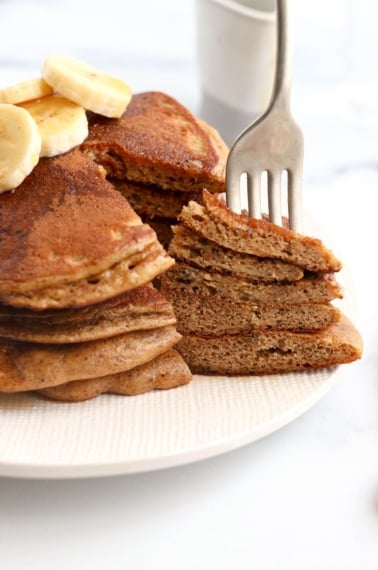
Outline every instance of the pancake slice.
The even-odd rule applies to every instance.
[[[353,362],[361,357],[362,351],[362,343],[360,335],[347,317],[343,316],[340,322],[318,333],[298,333],[286,331],[268,331],[256,330],[243,335],[228,335],[208,337],[192,334],[186,335],[178,344],[177,348],[188,363],[193,373],[204,374],[249,375],[264,375],[284,373],[322,368]]]
[[[285,330],[297,332],[312,332],[324,329],[338,322],[341,318],[342,314],[340,310],[330,303],[308,303],[266,304],[236,301],[225,298],[214,300],[213,296],[203,295],[194,293],[190,294],[190,303],[188,303],[188,294],[183,290],[170,289],[169,295],[178,323],[178,331],[182,334],[216,335],[243,334],[257,329],[270,330]]]
[[[2,196],[0,212],[1,241],[0,256],[0,300],[5,304],[38,309],[80,306],[101,301],[150,281],[158,274],[166,270],[173,262],[160,245],[153,229],[142,221],[129,204],[104,178],[103,170],[78,150],[52,158],[41,159],[33,171],[15,191]]]
[[[287,282],[300,280],[304,275],[304,271],[301,267],[274,259],[263,258],[240,252],[219,245],[213,241],[205,238],[183,225],[177,225],[172,228],[174,238],[170,243],[169,252],[174,258],[190,264],[200,269],[211,270],[243,277],[251,280],[265,283],[283,281]]]
[[[208,296],[213,299],[217,298],[221,304],[223,297],[236,302],[247,302],[259,304],[270,304],[308,303],[312,302],[323,303],[343,298],[343,288],[336,280],[332,273],[322,274],[308,274],[298,281],[262,283],[236,275],[204,270],[198,268],[185,263],[181,262],[175,264],[169,271],[161,276],[161,288],[163,293],[170,301],[172,293],[180,289],[188,296],[194,293]]]
[[[60,345],[33,344],[4,341],[0,342],[0,392],[14,392],[34,390],[58,385],[72,381],[99,377],[126,371],[149,361],[173,347],[181,338],[174,325],[151,330],[143,331],[136,331],[104,339],[83,343]]]
[[[264,258],[276,259],[299,266],[308,271],[315,272],[332,272],[339,271],[343,265],[334,255],[319,239],[294,232],[287,228],[275,225],[265,219],[258,220],[251,218],[245,214],[237,214],[233,212],[216,197],[205,191],[203,191],[203,204],[199,204],[193,201],[183,208],[179,220],[192,230],[205,238],[231,250]]]
[[[0,304],[0,336],[8,339],[38,343],[60,344],[82,342],[86,342],[139,330],[148,330],[164,326],[175,324],[176,320],[171,304],[150,284],[146,284],[103,302],[74,309],[66,309],[39,311],[20,309]]]
[[[131,256],[114,265],[110,269],[77,282],[62,284],[35,290],[19,291],[13,291],[0,295],[2,301],[16,307],[23,307],[38,310],[82,307],[91,304],[100,302],[147,283],[151,281],[172,266],[174,262],[172,258],[168,256],[160,243],[156,241],[151,247],[147,248],[140,254]]]
[[[161,243],[167,248],[172,237],[171,226],[175,224],[182,207],[192,200],[201,201],[203,188],[213,193],[225,192],[225,168],[228,152],[227,146],[215,129],[195,116],[175,99],[163,93],[154,91],[134,94],[124,115],[118,120],[110,120],[97,115],[91,115],[89,119],[89,136],[81,145],[81,150],[106,170],[108,180],[130,201],[132,206],[145,222],[154,228]]]
[[[123,116],[117,120],[104,118],[98,115],[91,115],[89,122],[89,136],[81,146],[82,151],[104,167],[109,176],[122,180],[150,185],[156,185],[163,190],[186,192],[201,191],[205,187],[211,192],[223,192],[227,148],[218,133],[211,127],[194,116],[190,111],[169,95],[160,92],[153,91],[134,94]]]
[[[37,393],[49,400],[69,402],[78,402],[94,398],[103,393],[108,393],[132,396],[144,393],[149,391],[175,388],[187,384],[191,379],[192,375],[187,365],[176,350],[172,349],[148,362],[125,372],[98,378],[76,381],[49,388],[38,390]]]

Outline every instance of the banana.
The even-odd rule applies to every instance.
[[[44,60],[41,74],[43,79],[58,93],[88,110],[109,117],[119,118],[126,108],[131,98],[131,91],[128,85],[122,81],[106,74],[97,69],[71,57],[59,54],[52,54]]]
[[[4,88],[0,90],[0,103],[6,103],[17,104],[36,99],[49,95],[53,93],[52,87],[45,82],[42,78],[36,78],[34,79],[29,79]]]
[[[41,139],[38,128],[34,120],[26,110],[11,104],[4,103],[0,105],[0,193],[13,189],[20,185],[38,162],[41,145]]]
[[[51,157],[66,152],[81,143],[88,135],[88,121],[84,108],[71,101],[61,96],[52,95],[36,100],[21,104],[21,107],[30,113],[37,125],[39,130],[42,142],[40,157]]]

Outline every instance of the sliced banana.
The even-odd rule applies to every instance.
[[[109,117],[119,118],[125,110],[131,98],[131,91],[128,85],[122,81],[106,74],[99,70],[85,63],[61,54],[53,54],[46,58],[42,67],[42,77],[57,92],[88,110]]]
[[[0,103],[6,103],[17,104],[47,96],[53,93],[53,88],[41,78],[35,78],[26,80],[4,88],[0,90]]]
[[[11,104],[0,104],[0,193],[13,189],[20,185],[32,170],[39,160],[41,144],[41,139],[37,125],[31,116],[26,110]]]
[[[20,106],[30,113],[36,123],[39,130],[42,142],[40,157],[51,157],[68,151],[83,142],[88,135],[88,122],[85,110],[80,106],[73,102],[61,96],[50,96],[37,100],[24,103]]]

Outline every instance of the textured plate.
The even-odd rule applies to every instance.
[[[23,477],[77,477],[139,472],[182,464],[212,456],[251,442],[283,426],[304,412],[324,395],[333,384],[337,376],[335,369],[310,374],[238,379],[195,377],[190,385],[176,390],[157,392],[131,398],[106,395],[80,404],[59,404],[46,402],[30,396],[1,395],[0,404],[1,425],[0,438],[0,474]]]
[[[94,400],[77,404],[50,403],[33,396],[0,395],[0,474],[21,477],[80,477],[139,472],[187,463],[222,453],[258,439],[282,427],[303,413],[319,400],[333,385],[342,367],[314,372],[276,376],[233,378],[196,376],[190,384],[180,389],[150,393],[134,397],[102,396]]]
[[[70,478],[141,472],[179,465],[213,456],[254,441],[284,426],[310,408],[333,386],[343,367],[336,367],[320,371],[274,376],[233,378],[196,376],[190,384],[182,388],[130,397],[104,395],[93,400],[77,404],[55,403],[42,400],[32,395],[0,395],[0,475],[30,478]],[[344,312],[353,319],[355,315],[355,307],[350,282],[344,269],[339,279],[345,287],[345,298],[340,305]],[[320,235],[318,227],[314,235]]]

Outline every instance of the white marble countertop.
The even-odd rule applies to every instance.
[[[378,309],[375,281],[375,251],[378,238],[378,160],[377,139],[378,111],[371,90],[363,89],[363,82],[349,87],[344,82],[320,83],[313,85],[299,81],[293,92],[293,105],[304,130],[306,143],[304,193],[304,204],[333,239],[352,275],[359,309],[357,324],[364,338],[363,360],[344,367],[344,373],[334,388],[306,414],[272,435],[237,450],[190,465],[137,475],[75,480],[33,480],[0,478],[0,568],[18,570],[64,570],[81,568],[121,570],[158,568],[188,570],[210,569],[267,570],[376,570],[378,563]],[[72,18],[79,11],[76,2],[4,2],[0,0],[0,85],[35,74],[47,52],[64,50],[127,78],[134,91],[157,88],[169,92],[197,113],[200,102],[193,41],[193,2],[157,2],[142,0],[137,4],[108,1],[106,14],[103,3],[87,2],[88,17]],[[34,17],[39,24],[32,34],[25,33]],[[113,33],[106,37],[102,32],[108,25]]]

